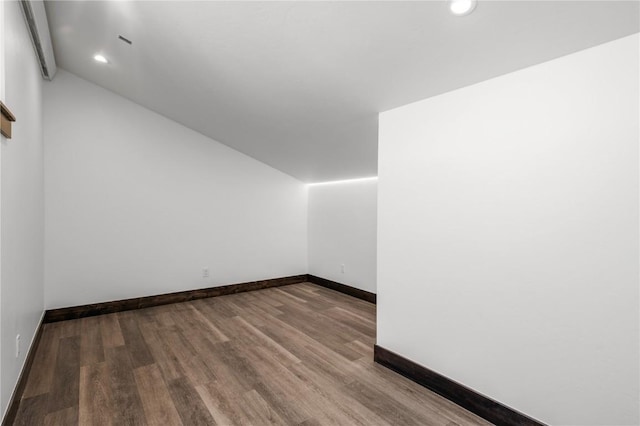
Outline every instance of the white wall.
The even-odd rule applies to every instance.
[[[379,144],[378,276],[378,344],[430,368],[529,415],[551,424],[610,425],[639,423],[639,225],[639,36],[634,35],[568,56],[381,114]]]
[[[2,397],[2,377],[3,377],[1,365],[2,351],[4,334],[2,331],[2,262],[2,243],[1,222],[2,218],[1,189],[1,181],[2,165],[1,167],[2,150],[0,146],[0,418],[4,418],[5,406]],[[0,100],[5,100],[5,74],[6,72],[4,63],[5,29],[6,26],[5,21],[4,2],[0,0],[0,21],[3,25],[0,29]],[[0,135],[0,144],[4,142],[4,136]]]
[[[19,2],[4,2],[4,15],[2,25],[4,32],[4,58],[3,65],[4,93],[2,99],[18,119],[13,125],[13,138],[8,140],[1,136],[0,196],[1,271],[0,288],[1,358],[0,362],[2,374],[0,391],[1,411],[5,412],[31,341],[43,311],[43,239],[44,233],[43,178],[42,95],[42,78]],[[16,334],[21,334],[21,354],[15,358]]]
[[[45,300],[47,308],[62,307],[307,273],[307,190],[304,184],[253,159],[60,69],[55,81],[45,85],[45,199],[46,203]],[[202,267],[210,267],[211,279],[202,279]]]
[[[376,244],[377,184],[376,180],[353,180],[339,183],[316,185],[309,185],[308,239],[309,243],[309,273],[314,275],[375,293],[376,289]],[[340,266],[344,264],[344,273]]]

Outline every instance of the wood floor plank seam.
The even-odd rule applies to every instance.
[[[375,305],[315,284],[304,282],[259,290],[44,324],[32,368],[25,380],[28,392],[23,395],[13,424],[18,425],[238,425],[405,425],[417,424],[459,426],[489,424],[483,420],[417,384],[374,363],[373,348],[375,341]]]

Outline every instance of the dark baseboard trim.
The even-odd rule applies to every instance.
[[[242,283],[202,289],[190,290],[172,293],[99,303],[57,309],[47,310],[44,317],[44,323],[48,323],[118,312],[145,308],[206,298],[276,287],[299,283],[307,281],[307,274]]]
[[[308,281],[315,284],[346,294],[371,303],[376,304],[376,294],[350,286],[340,283],[316,276],[309,274],[308,277]]]
[[[2,421],[3,426],[13,425],[18,412],[21,399],[27,383],[28,374],[34,361],[35,357],[42,335],[44,320],[44,315],[40,321],[36,330],[26,357],[15,388],[10,400],[4,417]]]
[[[408,359],[375,344],[374,349],[374,361],[402,375],[442,396],[473,413],[498,426],[545,426],[545,424],[506,406],[467,387]]]

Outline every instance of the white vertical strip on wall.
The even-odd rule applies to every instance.
[[[2,141],[0,148],[1,153],[0,228],[2,250],[0,259],[1,267],[1,301],[0,322],[2,345],[0,349],[0,369],[2,373],[0,389],[1,411],[5,411],[43,312],[43,270],[44,222],[43,189],[42,80],[39,63],[34,54],[29,34],[19,1],[3,2],[3,51],[4,101],[17,118],[12,127],[12,139]],[[20,335],[20,351],[16,357],[16,335]]]

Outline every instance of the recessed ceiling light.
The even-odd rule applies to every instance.
[[[94,57],[94,60],[101,63],[108,63],[108,61],[104,56],[100,54],[96,54]]]
[[[477,0],[450,0],[450,9],[453,14],[458,16],[462,16],[470,14],[474,10],[476,6]]]

